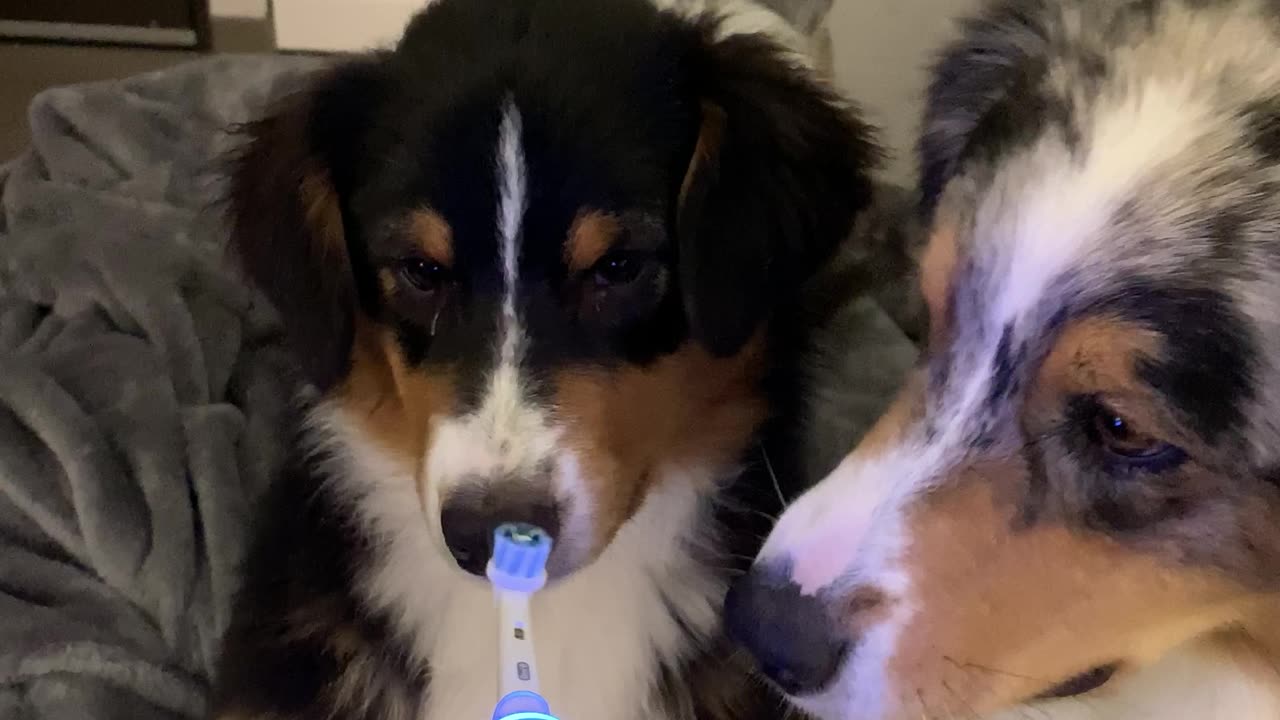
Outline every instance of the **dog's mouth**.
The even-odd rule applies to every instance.
[[[1112,679],[1120,667],[1120,663],[1111,663],[1106,665],[1098,666],[1056,685],[1033,699],[1037,700],[1063,699],[1082,695],[1100,688]]]

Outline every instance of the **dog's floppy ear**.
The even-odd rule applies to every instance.
[[[960,23],[960,38],[943,49],[932,65],[918,150],[922,210],[930,216],[939,197],[965,157],[975,136],[984,126],[1000,120],[1001,106],[1011,90],[1044,68],[1034,62],[1043,56],[1048,43],[1046,30],[1038,19],[1045,14],[1039,9],[1046,0],[1003,0],[983,12]]]
[[[280,313],[292,348],[308,380],[324,391],[337,382],[348,367],[358,298],[344,218],[343,188],[350,176],[362,118],[377,87],[376,66],[362,61],[323,72],[309,88],[284,98],[264,118],[243,126],[246,140],[233,156],[228,198],[232,235],[230,249],[251,281],[260,288]]]
[[[712,26],[705,33],[697,76],[701,101],[701,130],[680,193],[677,227],[680,277],[686,311],[694,337],[716,355],[732,355],[754,334],[770,307],[780,302],[823,262],[850,230],[854,217],[870,200],[870,182],[867,173],[879,158],[868,129],[832,90],[795,62],[789,52],[760,35],[732,35],[718,39]]]

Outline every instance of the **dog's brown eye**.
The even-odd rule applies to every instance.
[[[441,288],[449,279],[449,270],[437,262],[421,258],[412,258],[401,261],[399,265],[399,273],[406,282],[417,290],[424,292],[432,292]]]
[[[595,284],[601,287],[624,285],[634,282],[645,269],[646,259],[636,254],[620,252],[607,254],[592,267],[592,277]]]
[[[1154,438],[1136,431],[1127,419],[1101,405],[1094,417],[1095,432],[1107,449],[1122,455],[1135,457],[1148,454],[1159,447],[1162,443]]]
[[[1178,447],[1137,429],[1129,419],[1097,399],[1089,399],[1084,404],[1083,419],[1088,436],[1111,458],[1112,464],[1120,463],[1126,466],[1151,471],[1158,471],[1170,469],[1182,463],[1186,458],[1185,453]]]

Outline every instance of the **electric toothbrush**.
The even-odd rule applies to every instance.
[[[553,544],[550,536],[540,528],[528,524],[512,523],[500,526],[495,532],[493,551],[486,573],[492,585],[499,612],[499,698],[491,720],[557,720],[539,690],[529,601],[533,593],[541,589],[547,581],[545,565]]]

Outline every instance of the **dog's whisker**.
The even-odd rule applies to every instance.
[[[935,720],[935,717],[927,702],[925,701],[923,689],[917,687],[916,694],[920,709],[920,716],[921,720]]]
[[[757,508],[746,508],[746,511],[752,514],[768,520],[772,524],[776,524],[779,518],[779,516],[774,515]]]
[[[745,575],[748,571],[740,567],[719,565],[707,565],[708,568],[718,571],[736,576]]]
[[[1023,706],[1017,709],[1019,716],[1028,720],[1034,720],[1031,713],[1035,713],[1037,718],[1041,720],[1047,720],[1050,716],[1048,712],[1041,708],[1031,705],[1029,706]]]
[[[970,720],[978,720],[979,715],[969,702],[944,679],[942,684],[947,693],[961,703],[964,707],[966,714],[966,718]]]
[[[943,660],[962,670],[975,670],[1016,679],[1039,683],[1043,683],[1047,684],[1053,682],[1048,679],[1025,675],[999,669],[972,662],[966,662],[962,663],[947,655],[942,655]]]
[[[961,662],[945,654],[942,659],[957,668],[967,673],[990,678],[996,676],[1010,678],[1040,684],[1048,685],[1052,683],[1050,679],[1026,675],[971,662]],[[1040,713],[1045,717],[1050,717],[1047,712],[1034,706],[1024,706],[1019,712],[1030,710]],[[992,682],[988,679],[988,685]]]
[[[773,487],[783,512],[788,508],[788,503],[782,490],[777,476],[775,472],[764,444],[761,441],[758,445],[767,471],[771,479]]]
[[[941,701],[948,720],[958,720],[947,696],[951,694],[950,688],[943,682],[944,688],[948,690],[948,692],[941,695]]]
[[[983,693],[989,693],[995,684],[997,678],[1004,676],[1000,674],[989,672],[984,672],[971,667],[965,667],[957,663],[950,657],[945,657],[950,662],[965,675],[965,683],[970,686],[977,685]],[[972,710],[972,705],[966,702],[966,705]],[[977,712],[973,713],[977,718]],[[947,690],[952,690],[949,686]]]

